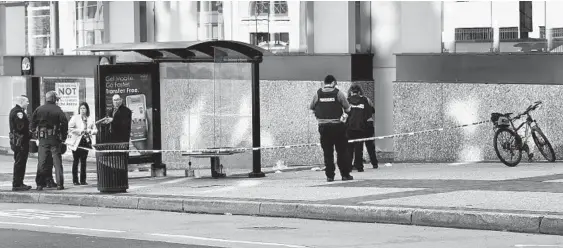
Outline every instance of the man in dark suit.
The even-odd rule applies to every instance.
[[[109,131],[110,135],[109,140],[110,143],[114,143],[129,142],[130,140],[132,113],[130,109],[123,105],[123,101],[120,95],[116,94],[112,97],[113,108],[107,112],[107,116],[105,121],[102,123],[109,124]]]

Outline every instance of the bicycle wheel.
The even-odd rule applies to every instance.
[[[540,151],[540,152],[545,158],[547,160],[550,162],[555,162],[556,159],[554,150],[553,150],[552,146],[545,135],[544,134],[539,127],[535,127],[537,128],[532,129],[532,135],[534,142],[536,146]]]
[[[505,128],[501,128],[496,131],[494,138],[494,145],[495,151],[499,159],[507,166],[512,167],[518,165],[522,158],[521,139],[516,133],[509,129]],[[502,156],[507,155],[509,156]]]

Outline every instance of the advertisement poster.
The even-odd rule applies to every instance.
[[[130,73],[128,74],[113,74],[105,76],[104,80],[105,85],[106,113],[111,113],[114,107],[112,99],[114,95],[119,95],[122,100],[122,104],[131,110],[132,114],[131,127],[131,150],[143,150],[152,149],[153,132],[152,131],[152,107],[151,76],[149,73],[141,74],[143,73],[136,74]],[[139,153],[131,153],[130,156],[143,155]]]
[[[79,104],[79,83],[61,83],[57,82],[55,85],[55,90],[60,98],[58,106],[59,105],[64,112],[72,112],[77,111]]]
[[[55,91],[61,98],[58,103],[58,104],[65,113],[67,120],[71,120],[70,119],[73,115],[78,113],[78,107],[81,102],[87,102],[87,98],[86,96],[87,90],[86,83],[86,79],[82,78],[65,78],[47,77],[43,77],[41,83],[41,89],[40,93],[41,97],[41,104],[45,104],[45,96],[46,92],[51,91]],[[89,101],[91,111],[94,111],[94,103]],[[93,92],[88,92],[88,94],[93,94]]]

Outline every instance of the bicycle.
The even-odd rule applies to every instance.
[[[494,147],[497,155],[501,162],[510,167],[513,167],[519,164],[522,158],[522,150],[526,150],[530,162],[534,155],[531,153],[527,142],[530,136],[532,137],[536,146],[545,159],[550,162],[555,162],[555,153],[551,144],[537,123],[537,121],[532,118],[530,112],[535,110],[542,105],[542,101],[537,101],[532,105],[531,105],[523,112],[512,118],[513,113],[505,113],[507,114],[495,113],[491,113],[491,121],[493,122],[495,131],[494,140]],[[514,121],[519,119],[524,116],[526,116],[526,120],[515,129]],[[501,155],[501,151],[507,151],[510,155],[510,159],[515,158],[515,160],[511,162]],[[523,127],[525,127],[524,137],[518,136],[518,131]]]

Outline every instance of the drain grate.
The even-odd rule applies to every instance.
[[[293,230],[298,228],[287,227],[279,226],[255,226],[253,227],[246,227],[240,228],[238,229],[256,230],[272,231],[273,230]]]

